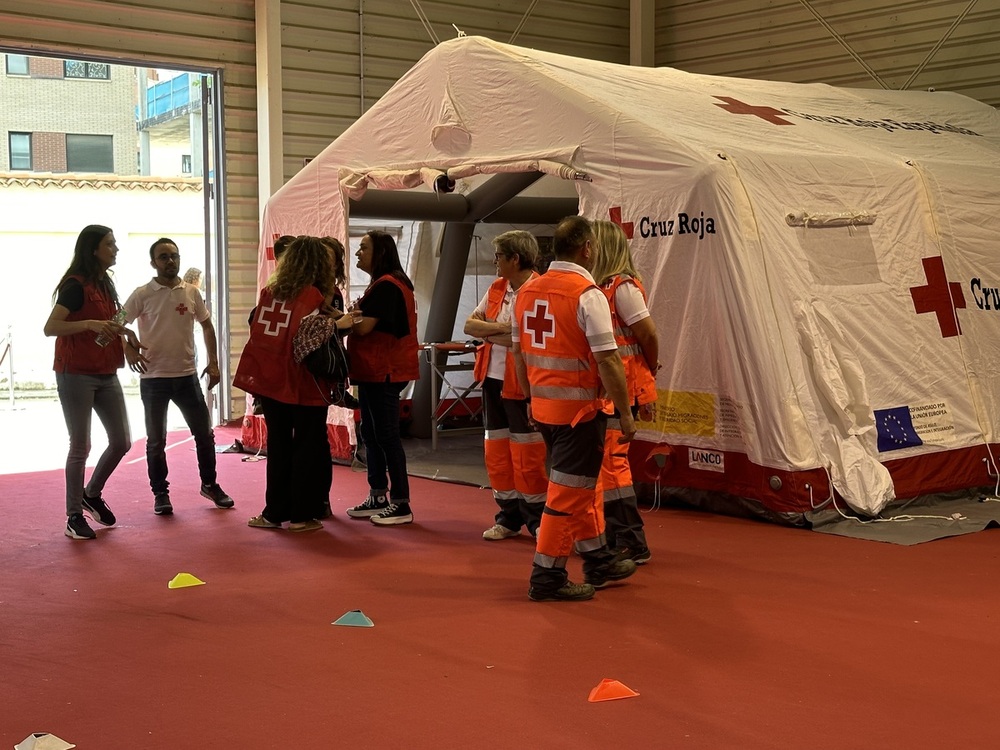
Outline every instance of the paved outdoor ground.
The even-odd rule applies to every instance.
[[[45,398],[15,398],[13,406],[8,398],[0,403],[0,475],[58,469],[64,467],[68,445],[68,437],[60,404],[57,398],[52,396]],[[126,403],[133,441],[145,438],[145,429],[142,404],[139,395],[126,393]],[[95,415],[91,432],[92,447],[87,466],[92,467],[107,445],[106,434]],[[182,416],[172,404],[168,413],[168,430],[187,429]]]

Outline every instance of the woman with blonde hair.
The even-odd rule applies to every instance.
[[[628,246],[628,239],[619,225],[607,221],[592,221],[597,249],[592,275],[607,297],[611,309],[616,341],[625,367],[629,401],[634,417],[641,407],[648,409],[657,398],[655,376],[658,369],[658,342],[656,329],[647,306],[647,298]],[[619,443],[620,431],[619,426],[620,414],[616,412],[608,421],[601,474],[607,541],[619,560],[628,559],[640,565],[650,561],[651,554],[646,543],[643,520],[639,512],[628,460],[628,444]]]
[[[247,525],[257,528],[279,528],[287,520],[291,531],[309,531],[323,527],[319,520],[329,499],[331,468],[331,455],[327,431],[327,405],[310,372],[293,358],[293,340],[303,319],[308,316],[328,313],[335,288],[335,267],[330,251],[320,238],[301,236],[291,242],[261,294],[250,326],[250,336],[237,368],[234,385],[252,394],[262,407],[265,421],[267,454],[265,506],[261,514],[250,519]]]

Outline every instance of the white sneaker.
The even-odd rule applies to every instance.
[[[515,537],[520,535],[520,531],[511,530],[499,524],[495,524],[489,529],[483,532],[483,539],[489,541],[498,541],[508,538]]]

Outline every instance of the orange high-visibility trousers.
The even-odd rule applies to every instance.
[[[628,457],[629,445],[618,442],[622,434],[617,416],[608,420],[608,426],[605,437],[605,448],[600,477],[600,488],[603,500],[603,507],[606,525],[606,535],[608,543],[612,548],[627,547],[634,549],[644,549],[646,545],[643,520],[638,508]]]

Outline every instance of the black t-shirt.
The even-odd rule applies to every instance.
[[[404,296],[400,289],[394,284],[388,281],[384,281],[375,285],[363,298],[360,303],[361,311],[364,316],[378,319],[374,330],[389,334],[397,338],[402,338],[410,334],[409,321]]]
[[[71,312],[77,312],[83,307],[84,301],[84,296],[83,285],[77,279],[71,278],[67,278],[63,283],[58,292],[56,304],[60,305]]]

